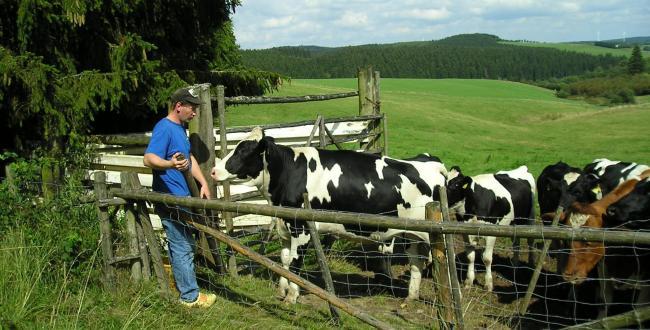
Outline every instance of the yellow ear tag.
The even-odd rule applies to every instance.
[[[601,189],[599,185],[596,186],[596,187],[592,189],[592,192],[595,194],[599,194],[601,193]]]
[[[468,183],[467,183],[465,184],[464,184],[462,188],[465,189],[467,189],[468,185]]]

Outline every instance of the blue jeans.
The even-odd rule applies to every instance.
[[[170,263],[176,284],[176,287],[180,293],[180,300],[187,302],[193,302],[198,298],[199,292],[199,288],[197,283],[194,265],[194,253],[195,241],[192,235],[193,229],[181,220],[177,220],[169,214],[161,213],[161,221],[167,236]],[[179,213],[183,212],[182,208]]]

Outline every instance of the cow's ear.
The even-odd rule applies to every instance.
[[[256,150],[261,153],[265,151],[268,147],[270,144],[274,144],[275,141],[273,137],[268,136],[264,136],[261,140],[258,141],[258,146],[257,144]]]
[[[462,179],[462,188],[464,189],[468,189],[472,182],[472,178],[469,176],[463,176]]]

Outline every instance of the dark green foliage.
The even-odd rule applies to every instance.
[[[14,150],[25,157],[37,149],[56,159],[68,151],[70,146],[81,146],[83,137],[90,132],[123,132],[151,129],[151,123],[165,113],[168,96],[176,88],[182,85],[206,82],[225,84],[227,93],[259,94],[275,87],[280,77],[276,74],[246,69],[241,64],[230,17],[239,4],[238,0],[216,1],[203,0],[171,1],[29,0],[4,0],[0,17],[0,106],[4,119],[0,125],[0,150]],[[195,80],[198,74],[209,75],[211,79]]]
[[[411,42],[382,45],[368,45],[333,48],[322,48],[311,46],[289,47],[281,47],[264,50],[245,50],[241,52],[243,62],[248,66],[281,73],[294,78],[328,78],[355,77],[357,67],[364,67],[368,65],[381,72],[382,77],[401,78],[460,78],[503,79],[517,81],[533,81],[579,74],[601,67],[607,68],[618,64],[621,59],[611,56],[596,56],[547,48],[533,48],[499,43],[498,36],[483,34],[468,34],[455,36],[437,41]]]
[[[650,74],[639,74],[632,76],[625,75],[611,76],[607,76],[577,80],[578,81],[569,82],[561,86],[561,89],[555,94],[559,97],[579,96],[594,100],[595,102],[610,105],[630,103],[635,103],[635,95],[650,95]],[[599,98],[605,101],[598,101]]]
[[[628,73],[633,75],[636,74],[643,73],[645,70],[645,63],[641,54],[641,52],[640,48],[637,44],[633,49],[630,57],[628,61]]]

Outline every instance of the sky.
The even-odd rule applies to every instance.
[[[380,44],[407,41],[436,40],[459,34],[470,33],[489,33],[508,40],[529,40],[543,42],[592,41],[641,36],[650,36],[650,0],[586,0],[564,1],[536,0],[405,0],[302,0],[241,0],[241,4],[232,16],[237,42],[242,49],[262,49],[280,46],[314,45],[328,47],[336,47],[376,43]]]

